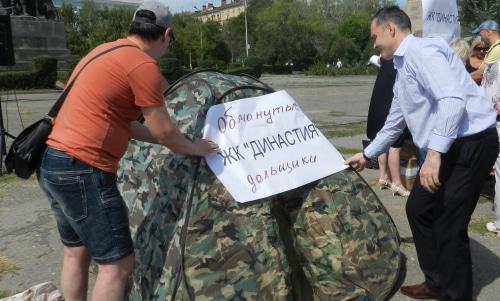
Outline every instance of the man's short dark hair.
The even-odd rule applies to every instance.
[[[148,23],[142,22],[132,21],[129,28],[129,35],[135,35],[149,41],[154,41],[158,39],[163,35],[164,35],[167,28],[162,27],[154,24],[156,17],[151,11],[141,10],[136,13],[136,16],[152,20],[152,23]]]
[[[402,10],[397,6],[389,6],[380,9],[372,18],[372,22],[374,19],[378,27],[386,23],[391,22],[398,26],[401,30],[407,30],[411,31],[411,22],[409,16]]]

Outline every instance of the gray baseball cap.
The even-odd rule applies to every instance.
[[[483,22],[482,22],[479,26],[470,33],[475,34],[476,34],[480,32],[480,31],[484,29],[489,30],[499,31],[499,26],[497,22],[493,20],[487,20]]]
[[[134,14],[132,21],[141,23],[145,23],[154,24],[163,28],[172,27],[173,23],[173,17],[168,7],[158,1],[154,0],[146,0],[138,7]],[[143,10],[152,12],[155,16],[154,19],[141,16],[136,16],[137,12]]]

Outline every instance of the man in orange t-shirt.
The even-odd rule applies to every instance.
[[[69,82],[82,70],[72,87],[55,121],[38,174],[39,183],[47,196],[57,221],[57,225],[64,248],[64,258],[61,276],[61,286],[66,300],[86,300],[89,263],[92,258],[98,265],[98,273],[93,293],[93,300],[123,300],[126,282],[133,269],[134,257],[126,206],[116,186],[116,174],[118,162],[126,150],[130,138],[163,145],[176,152],[200,156],[204,156],[218,149],[217,144],[203,138],[192,142],[185,138],[171,121],[165,106],[162,93],[165,89],[165,82],[157,65],[157,60],[162,56],[173,41],[172,16],[167,7],[154,0],[146,0],[135,12],[127,38],[100,45],[80,61],[70,78]],[[85,64],[97,55],[116,46],[124,46],[98,57],[82,69]],[[143,113],[147,127],[135,121]]]

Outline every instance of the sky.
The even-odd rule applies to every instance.
[[[207,0],[162,0],[165,4],[169,6],[169,7],[173,13],[176,13],[184,11],[195,11],[194,6],[199,7],[197,8],[201,9],[202,5],[206,4],[209,2],[213,3],[216,6],[220,6],[220,0],[211,0],[213,1]],[[405,4],[407,0],[398,0],[396,1],[400,6]],[[231,0],[226,1],[229,3],[230,1]]]
[[[184,0],[178,1],[180,0],[162,0],[171,10],[174,13],[176,13],[184,11],[195,11],[194,6],[196,6],[201,9],[202,5],[205,5],[210,2],[214,4],[216,6],[220,6],[220,0]]]

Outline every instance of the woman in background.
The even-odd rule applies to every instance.
[[[373,140],[384,124],[389,113],[393,97],[393,86],[395,81],[396,73],[392,60],[385,60],[381,58],[379,62],[380,67],[373,90],[369,108],[367,126],[367,137],[371,140]],[[402,184],[400,174],[400,151],[405,139],[410,137],[408,129],[406,129],[399,139],[393,144],[388,152],[379,156],[378,158],[380,175],[378,183],[381,189],[391,189],[394,195],[399,195],[405,197],[409,196],[409,192]],[[377,66],[372,60],[376,60],[370,58],[370,62]]]
[[[486,42],[482,41],[480,35],[473,40],[471,44],[471,54],[466,64],[467,71],[470,73],[474,81],[480,86],[482,80],[483,74],[483,69],[480,68],[482,64],[488,49],[489,48]]]

